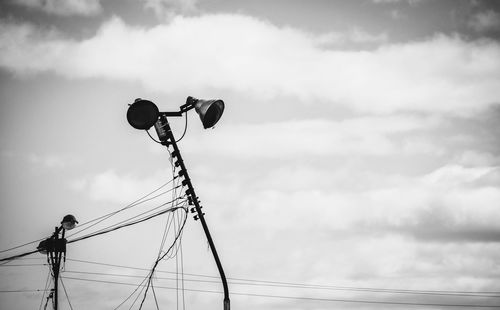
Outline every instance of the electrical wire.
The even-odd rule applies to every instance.
[[[146,281],[147,277],[140,277],[143,278],[143,279],[132,293],[122,302],[115,308],[112,310],[116,310],[118,309],[128,300],[133,296],[138,289],[142,287],[141,291],[140,291],[138,295],[139,297],[141,293],[143,288],[144,288],[143,283]]]
[[[42,238],[37,240],[36,240],[26,243],[16,246],[6,249],[0,251],[0,253],[2,253],[16,249],[32,244],[37,243],[35,242],[39,242],[45,239],[46,238]]]
[[[43,289],[25,289],[21,290],[0,290],[0,293],[16,293],[33,292],[44,292],[47,290]]]
[[[182,140],[186,133],[187,132],[188,122],[187,112],[183,112],[185,113],[185,125],[184,130],[182,135],[179,139],[175,141],[176,143]]]
[[[64,283],[62,278],[60,278],[61,284],[62,284],[65,295],[71,310],[73,310],[72,303],[71,305],[70,299],[68,294]]]
[[[162,143],[154,138],[149,132],[149,130],[145,129],[147,130],[145,130],[149,137],[155,142],[159,144],[163,144]]]
[[[169,212],[175,211],[175,210],[183,207],[177,207],[173,209],[169,208],[164,210],[162,210],[152,215],[144,217],[138,220],[114,227],[113,228],[101,231],[87,235],[71,240],[67,241],[68,244],[76,242],[90,238],[100,235],[104,234],[120,229],[130,226],[138,224],[148,220],[166,213]]]
[[[157,259],[150,271],[149,276],[148,282],[139,309],[142,309],[142,307],[146,298],[148,290],[151,284],[152,278],[154,274],[156,268],[158,264],[170,251],[175,245],[177,241],[182,235],[181,233],[184,227],[187,220],[188,215],[188,211],[187,209],[183,209],[185,213],[184,221],[171,245],[167,251],[161,257]]]
[[[158,188],[123,208],[105,215],[89,221],[79,226],[83,226],[97,220],[101,219],[100,221],[69,236],[70,237],[75,235],[89,228],[118,213],[142,203],[146,201],[141,201],[153,194],[159,190],[172,182],[175,178],[172,179]],[[139,221],[116,227],[115,229],[106,230],[102,230],[98,233],[94,233],[83,237],[81,237],[67,242],[70,243],[75,242],[118,229],[135,224],[139,223],[162,214],[157,214],[157,215],[150,217],[144,219]],[[32,254],[39,252],[38,250],[35,250],[27,252],[0,259],[0,266],[7,264],[10,261]],[[4,252],[30,244],[34,243],[38,241],[46,239],[44,238],[12,248],[2,251]],[[165,192],[166,193],[175,190],[175,187]],[[150,211],[146,211],[137,216],[140,216]],[[164,193],[156,196],[152,198],[155,198],[164,194]],[[156,209],[160,207],[154,208]]]
[[[405,302],[395,301],[362,300],[356,299],[339,299],[327,298],[309,297],[299,296],[279,295],[259,294],[249,293],[231,292],[232,295],[242,296],[259,297],[282,299],[318,301],[327,302],[350,303],[372,304],[387,305],[423,306],[432,307],[450,307],[473,308],[500,308],[500,305],[491,305],[469,304],[458,304],[436,303]],[[136,286],[136,284],[120,282],[77,278],[67,277],[63,277],[66,279],[111,284]],[[212,293],[221,294],[224,292],[218,291],[195,289],[185,289],[186,291],[195,292]],[[175,287],[156,286],[157,289],[166,289],[175,290]]]
[[[95,234],[99,234],[102,232],[108,231],[115,227],[117,227],[124,223],[127,223],[134,219],[146,214],[150,213],[166,205],[171,203],[172,201],[169,202],[160,204],[160,205],[152,209],[148,210],[129,218],[103,228],[89,235]],[[178,205],[182,203],[183,202],[176,202],[176,205]],[[80,239],[83,237],[80,237],[76,239]],[[70,241],[73,242],[75,241]]]
[[[171,191],[174,190],[173,188],[153,197],[146,199],[146,198],[155,193],[174,181],[175,178],[173,178],[147,194],[136,200],[130,203],[121,209],[109,213],[88,221],[79,225],[79,229],[80,228],[95,221],[99,221],[90,226],[83,229],[79,230],[68,236],[71,237],[82,232],[83,231],[88,229],[93,226],[94,226],[103,221],[119,213],[153,199],[158,197]]]
[[[454,296],[455,297],[475,297],[496,298],[500,297],[500,295],[473,294],[471,293],[467,294],[461,293],[440,293],[423,291],[397,290],[378,289],[356,288],[341,288],[321,287],[317,287],[305,285],[301,286],[271,284],[255,283],[249,283],[229,281],[228,283],[234,285],[248,286],[269,287],[285,288],[308,289],[320,290],[337,291],[351,291],[375,293],[405,294],[416,295]],[[145,276],[110,273],[91,272],[68,270],[67,273],[79,274],[96,275],[119,277],[138,278],[142,278]],[[181,281],[200,283],[220,283],[220,281],[211,280],[189,279],[184,279]],[[178,278],[160,277],[156,278],[160,280],[167,280],[176,281]]]
[[[151,287],[154,298],[155,303],[157,310],[159,310],[158,300],[157,299],[153,283],[152,281],[151,286]]]
[[[52,299],[53,306],[54,304],[53,295],[53,291],[51,291],[51,293],[47,296],[46,301],[44,308],[44,310],[46,310],[48,303],[49,299]]]
[[[50,277],[50,270],[47,274],[46,283],[45,282],[44,292],[43,292],[39,307],[39,310],[41,310],[42,304],[43,304],[43,300],[45,296],[45,293],[48,289],[51,278]]]
[[[182,243],[182,238],[180,241],[180,258],[181,276],[181,284],[182,300],[183,310],[185,310],[185,294],[184,275],[184,257]]]
[[[39,266],[47,266],[47,264],[9,264],[11,265],[7,264],[1,264],[0,267],[22,267]]]
[[[414,290],[404,289],[382,288],[357,287],[309,284],[274,281],[258,280],[254,279],[236,278],[227,278],[233,281],[229,282],[236,285],[261,286],[295,288],[322,289],[328,290],[365,291],[369,292],[419,294],[425,293],[430,295],[457,296],[493,297],[500,297],[500,292],[496,291],[463,291],[441,290]],[[102,263],[91,261],[72,259],[68,258],[67,260],[76,262],[113,267],[143,271],[149,271],[149,269],[113,264]],[[104,275],[130,277],[143,277],[119,274],[97,273],[67,270],[68,273],[97,274]],[[184,273],[186,275],[195,277],[210,278],[218,279],[220,277],[200,274]],[[215,281],[195,279],[185,279],[185,281],[190,282],[219,283],[219,281]],[[168,271],[158,270],[155,272],[159,273],[176,274],[172,271]],[[160,278],[157,279],[176,280],[173,278]]]
[[[130,206],[114,212],[107,215],[103,216],[97,219],[103,218],[102,219],[95,223],[81,230],[74,233],[67,237],[71,237],[84,231],[110,218],[118,213],[130,208],[154,199],[159,197],[171,191],[172,190],[168,190],[166,191],[161,193],[157,195],[144,200],[139,203]]]
[[[39,252],[38,250],[33,250],[35,251],[31,251],[20,254],[5,258],[0,259],[0,262],[6,262],[1,264],[0,265],[2,265],[6,264],[10,261],[16,259],[33,254]]]

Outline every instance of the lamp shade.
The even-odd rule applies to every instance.
[[[224,103],[221,99],[213,100],[206,100],[198,99],[194,104],[195,110],[199,115],[201,121],[205,129],[213,127],[217,123],[221,117],[223,113],[224,109]]]
[[[158,119],[159,115],[159,111],[157,106],[152,102],[148,100],[136,99],[134,103],[130,105],[130,106],[127,112],[127,119],[130,125],[135,128],[142,130],[146,130],[150,128],[155,124]]]
[[[65,216],[64,217],[61,223],[64,229],[69,230],[73,229],[76,225],[78,222],[74,216],[70,214]]]

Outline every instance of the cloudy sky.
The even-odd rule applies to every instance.
[[[120,209],[173,178],[167,150],[127,124],[125,115],[129,104],[139,97],[152,100],[164,111],[178,110],[188,96],[224,99],[226,106],[224,116],[214,129],[204,130],[195,112],[189,112],[187,133],[179,144],[229,279],[232,309],[409,309],[455,309],[451,305],[500,306],[500,4],[493,0],[270,0],[8,0],[0,2],[0,251],[49,236],[65,214],[74,214],[81,223]],[[131,294],[156,259],[166,223],[173,220],[166,215],[147,222],[69,245],[63,281],[73,309],[115,309]],[[173,274],[159,273],[155,282],[159,308],[216,309],[223,306],[217,277],[218,273],[199,222],[188,216],[178,257],[161,262],[158,270],[174,272],[184,267],[184,295],[169,288],[182,286]],[[0,309],[35,309],[44,305],[43,291],[48,273],[43,254],[38,254],[0,266]],[[172,199],[169,193],[89,229],[87,233],[131,217]],[[1,253],[1,258],[35,249],[37,243]],[[174,134],[179,138],[184,128],[184,119],[171,119]],[[150,293],[142,309],[157,309]],[[66,296],[60,291],[61,309],[70,309]],[[138,303],[131,307],[134,296],[118,309],[138,309]],[[283,282],[321,286],[290,286]]]

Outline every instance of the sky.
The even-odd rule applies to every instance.
[[[188,97],[225,100],[225,113],[214,128],[205,130],[194,110],[188,113],[186,135],[178,142],[228,279],[232,309],[414,309],[500,308],[500,27],[500,3],[493,0],[265,0],[4,0],[0,4],[0,251],[50,236],[65,214],[74,214],[80,224],[121,209],[173,179],[168,150],[126,123],[127,107],[137,98],[152,100],[163,111],[177,111]],[[62,275],[66,292],[60,289],[60,309],[140,309],[135,289],[155,261],[168,223],[175,226],[165,240],[168,247],[182,222],[183,212],[175,211],[129,227],[69,244]],[[142,309],[221,309],[222,297],[217,269],[199,221],[188,215],[178,251],[160,262],[154,283],[158,307],[150,290]],[[47,301],[43,289],[52,287],[45,256],[39,253],[0,266],[0,309],[41,309]],[[81,236],[140,214],[173,199],[171,191],[87,229]],[[37,242],[0,253],[0,259],[36,249]],[[169,119],[175,136],[180,138],[185,128],[184,118]]]

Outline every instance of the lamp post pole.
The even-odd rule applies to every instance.
[[[55,227],[55,231],[51,237],[41,242],[40,243],[37,248],[39,252],[47,255],[47,259],[51,268],[54,283],[53,296],[52,293],[47,297],[47,301],[52,295],[53,301],[53,309],[58,310],[58,287],[61,259],[66,257],[66,247],[67,241],[65,238],[65,233],[66,229],[73,229],[78,222],[73,215],[68,214],[64,217],[59,227]]]
[[[180,168],[179,175],[184,178],[182,184],[188,187],[186,194],[188,195],[190,203],[192,203],[197,214],[194,219],[199,219],[201,223],[215,261],[220,275],[223,286],[224,293],[223,310],[230,310],[230,303],[228,286],[225,274],[217,252],[212,238],[209,231],[208,226],[204,218],[204,214],[201,210],[201,207],[193,187],[179,149],[176,142],[167,119],[166,115],[160,115],[158,122],[154,125],[162,144],[166,146],[172,145],[173,149],[172,156],[176,158],[174,165]]]
[[[49,251],[48,254],[50,258],[50,263],[51,263],[54,282],[54,310],[58,310],[58,282],[59,276],[61,259],[64,252],[65,255],[66,249],[66,240],[64,237],[65,233],[65,229],[61,226],[62,227],[56,227],[54,233],[52,237],[52,246]],[[59,232],[62,231],[62,235],[59,239]]]

